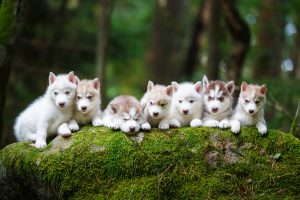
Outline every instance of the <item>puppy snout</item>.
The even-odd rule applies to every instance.
[[[65,102],[59,102],[59,106],[63,108],[65,106]]]
[[[134,132],[135,131],[135,127],[134,126],[130,126],[132,127],[129,127],[130,132]]]
[[[159,114],[158,112],[153,112],[153,114],[156,118]]]
[[[85,110],[86,112],[87,106],[81,106],[81,108],[84,112]]]
[[[252,110],[249,110],[250,115],[251,114],[254,113],[254,110],[250,109]]]
[[[218,111],[218,108],[212,108],[212,112],[215,113]]]
[[[186,116],[188,114],[189,110],[185,109],[184,111],[183,109],[183,112]]]

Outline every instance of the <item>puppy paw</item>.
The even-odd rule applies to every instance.
[[[147,122],[146,122],[141,125],[141,129],[145,131],[149,131],[151,129],[151,125]]]
[[[257,127],[259,133],[263,135],[267,133],[267,127],[265,125],[261,125]]]
[[[103,125],[103,121],[99,118],[96,118],[92,120],[92,125],[95,127],[102,126]]]
[[[234,134],[238,134],[240,131],[240,122],[238,121],[233,120],[231,123],[231,130]]]
[[[190,124],[191,127],[198,127],[202,125],[202,121],[199,119],[193,119]]]
[[[209,127],[218,127],[219,126],[219,122],[215,120],[209,120],[205,122],[204,125],[204,126]]]
[[[170,122],[169,126],[173,128],[179,128],[180,126],[180,122],[178,120],[174,119],[173,118]]]
[[[219,124],[219,128],[225,129],[230,127],[230,122],[226,119],[222,120]]]
[[[47,145],[46,141],[41,140],[37,140],[35,143],[35,147],[38,148],[43,148],[47,146]]]
[[[107,127],[111,129],[116,130],[120,129],[120,128],[117,124],[110,122],[106,124]]]
[[[68,126],[71,131],[74,132],[78,131],[79,129],[79,125],[76,123],[70,123]]]
[[[160,123],[158,127],[160,129],[165,130],[169,129],[169,124],[167,123]]]
[[[70,130],[68,125],[65,123],[66,124],[62,124],[61,127],[60,125],[57,131],[58,134],[64,137],[67,137],[71,135],[71,130]]]

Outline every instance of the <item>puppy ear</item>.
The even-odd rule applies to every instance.
[[[100,88],[100,82],[98,78],[96,78],[92,81],[93,87],[97,90],[101,89]]]
[[[154,83],[150,80],[148,81],[147,92],[150,92],[154,86]]]
[[[117,104],[112,104],[108,105],[110,106],[111,113],[115,114],[116,113],[118,112],[118,108]]]
[[[68,76],[67,76],[69,81],[74,84],[76,84],[76,79],[73,71],[72,71],[70,72],[69,72]]]
[[[231,95],[234,93],[235,86],[234,81],[229,81],[231,82],[228,82],[225,86],[228,91]]]
[[[194,85],[196,92],[200,94],[202,90],[201,81],[199,81],[194,84]]]
[[[166,93],[168,96],[172,96],[172,86],[170,85],[166,87]]]
[[[206,89],[209,84],[209,81],[206,75],[204,75],[202,80],[203,88],[204,89]]]
[[[173,94],[178,91],[178,88],[179,86],[177,82],[171,82]]]
[[[79,84],[80,80],[78,76],[75,76],[76,84],[77,86]]]
[[[49,85],[53,84],[54,83],[56,79],[56,75],[54,73],[50,72],[49,75]]]
[[[248,85],[244,80],[241,85],[241,91],[244,92],[246,91]]]
[[[266,94],[267,90],[267,88],[265,84],[264,84],[260,86],[260,91],[264,96]]]

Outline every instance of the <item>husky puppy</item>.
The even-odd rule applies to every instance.
[[[259,133],[263,135],[267,132],[267,127],[266,122],[264,118],[264,106],[266,102],[266,94],[267,90],[266,85],[260,85],[262,86],[250,84],[249,85],[244,81],[241,85],[241,90],[237,105],[232,116],[231,125],[231,131],[234,133],[239,133],[240,129],[240,125],[249,126],[253,126],[255,125]]]
[[[168,129],[169,127],[168,123],[164,123],[163,119],[166,119],[168,115],[172,97],[172,86],[155,85],[152,81],[148,81],[147,91],[144,95],[140,101],[141,104],[143,109],[144,116],[146,117],[146,121],[150,123],[151,127],[157,127],[161,129]]]
[[[140,129],[145,130],[150,130],[151,128],[150,124],[146,121],[144,116],[142,112],[142,107],[138,100],[135,97],[131,96],[122,95],[114,98],[108,105],[104,112],[103,120],[104,126],[108,127],[112,129],[120,129],[124,132],[130,134],[134,134],[140,130]]]
[[[77,88],[75,77],[73,72],[71,72],[67,75],[60,75],[56,76],[54,73],[50,72],[49,77],[49,85],[44,96],[37,99],[30,105],[16,118],[16,122],[14,128],[14,132],[15,136],[18,141],[35,141],[35,148],[42,148],[46,146],[46,140],[47,136],[51,136],[57,133],[63,136],[69,136],[71,133],[67,123],[72,117],[73,104],[76,91],[76,86]]]
[[[230,124],[229,118],[231,114],[232,110],[233,97],[232,96],[235,88],[234,81],[229,81],[231,82],[226,83],[219,81],[208,81],[208,79],[204,74],[203,81],[203,90],[204,108],[205,106],[203,120],[204,126],[210,127],[229,128]]]
[[[171,127],[179,127],[186,126],[197,127],[203,125],[201,120],[203,107],[202,97],[201,93],[202,89],[201,83],[200,81],[194,84],[189,82],[186,82],[179,84],[176,82],[172,82],[172,86],[173,94],[172,100],[168,122]]]
[[[78,124],[82,125],[87,124],[92,122],[93,127],[94,126],[101,126],[103,123],[101,119],[101,112],[100,107],[101,103],[100,94],[100,83],[97,77],[93,80],[81,80],[81,82],[77,76],[76,79],[78,83],[78,84],[76,92],[76,99],[74,107],[74,113],[72,119],[69,123],[69,127],[72,131],[76,131],[80,129],[79,128]]]

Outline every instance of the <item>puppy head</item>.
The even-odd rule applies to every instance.
[[[178,113],[185,117],[189,117],[197,112],[199,112],[202,105],[202,97],[201,93],[202,89],[201,83],[200,81],[194,84],[192,83],[183,83],[179,84],[176,82],[172,82],[173,95],[172,102],[172,103],[175,107]]]
[[[148,110],[151,117],[155,119],[161,119],[165,118],[168,113],[168,111],[170,106],[172,94],[172,86],[167,86],[167,87],[160,85],[155,85],[155,87],[151,81],[150,80],[148,84],[147,97],[147,102],[146,106]]]
[[[267,90],[266,85],[260,85],[262,86],[250,84],[249,85],[245,82],[244,81],[241,85],[241,90],[240,95],[239,102],[242,106],[246,113],[250,115],[254,115],[263,108],[266,101],[266,94]]]
[[[47,91],[47,93],[49,93],[52,100],[59,109],[64,109],[69,107],[73,105],[74,97],[75,97],[77,84],[75,76],[72,70],[69,74],[65,75],[60,75],[56,76],[54,73],[50,72],[49,77],[49,85]]]
[[[213,81],[209,82],[206,76],[205,77],[203,81],[204,90],[203,94],[204,98],[204,105],[207,112],[211,114],[216,115],[222,113],[230,108],[232,104],[232,95],[234,91],[234,82],[232,81],[226,83],[219,81]]]
[[[78,78],[79,83],[77,88],[76,105],[77,110],[83,113],[87,113],[100,104],[100,83],[97,77],[93,80],[83,80],[81,81],[80,82]]]

